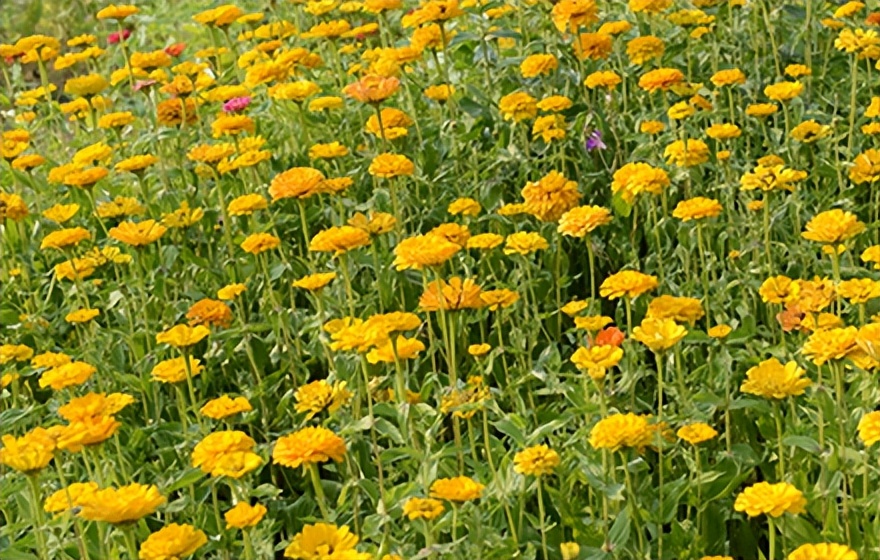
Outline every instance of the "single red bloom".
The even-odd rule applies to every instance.
[[[598,333],[595,340],[596,346],[610,345],[619,347],[625,339],[625,335],[621,330],[614,326],[609,326]]]
[[[186,43],[180,42],[179,43],[175,43],[165,48],[164,50],[169,56],[176,57],[182,53],[186,47]]]

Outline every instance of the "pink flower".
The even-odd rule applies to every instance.
[[[151,86],[158,82],[155,80],[137,80],[134,85],[134,91],[139,91],[144,88]]]
[[[222,107],[223,111],[227,113],[234,113],[242,111],[247,108],[251,101],[251,98],[247,96],[241,97],[233,98],[224,103]]]
[[[130,36],[132,32],[128,29],[123,29],[120,37],[120,32],[114,32],[109,35],[107,39],[108,44],[116,44],[120,42],[120,40],[127,40]]]

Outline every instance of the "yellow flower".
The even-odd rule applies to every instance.
[[[614,322],[611,318],[606,316],[597,315],[593,316],[575,317],[575,325],[578,329],[582,329],[592,333],[598,332],[608,325]]]
[[[639,87],[651,93],[658,90],[665,91],[675,85],[679,84],[685,80],[685,76],[680,70],[668,68],[659,68],[650,71],[641,76],[638,83]]]
[[[273,450],[273,463],[293,468],[315,464],[332,460],[336,462],[341,462],[346,452],[346,445],[344,440],[328,429],[323,427],[307,427],[278,439]]]
[[[834,543],[822,543],[818,544],[803,544],[788,555],[786,560],[859,560],[859,554],[846,545]],[[847,4],[853,4],[856,2],[851,2]]]
[[[549,246],[547,240],[538,233],[534,232],[517,232],[506,237],[505,244],[503,251],[505,255],[517,254],[525,256],[530,254],[539,250],[546,250]]]
[[[483,307],[484,303],[481,297],[481,287],[472,279],[468,278],[464,280],[458,277],[451,277],[448,282],[441,280],[430,282],[427,288],[420,298],[419,303],[420,308],[425,311],[437,311],[441,309],[448,311],[467,309],[474,309]]]
[[[268,94],[271,99],[293,101],[297,103],[302,103],[308,98],[322,91],[319,85],[309,80],[302,80],[293,82],[278,84],[272,86],[268,88]]]
[[[332,143],[320,144],[316,144],[310,147],[309,152],[309,159],[330,159],[338,157],[342,157],[349,154],[348,148],[338,142],[330,142]]]
[[[137,223],[129,221],[123,222],[109,231],[109,236],[123,243],[137,247],[141,247],[154,242],[160,238],[167,231],[166,227],[152,219],[148,219]]]
[[[867,182],[873,183],[880,180],[880,150],[872,149],[868,149],[856,157],[850,170],[849,175],[850,179],[859,184]]]
[[[575,560],[579,557],[580,553],[580,547],[577,543],[573,542],[564,542],[560,544],[560,552],[563,560]]]
[[[528,182],[521,192],[525,202],[527,212],[546,222],[556,221],[567,211],[576,206],[581,197],[577,189],[577,182],[568,180],[564,175],[556,171],[552,171],[536,182]]]
[[[259,467],[263,461],[261,457],[253,452],[255,441],[242,431],[218,431],[205,436],[195,447],[192,453],[192,466],[199,468],[205,473],[213,477],[226,476],[233,478],[239,478]]]
[[[658,286],[658,282],[655,276],[644,274],[638,271],[626,270],[614,274],[605,279],[600,286],[600,296],[610,299],[617,299],[622,297],[635,298],[645,293],[654,289]]]
[[[494,290],[484,291],[480,294],[480,298],[483,304],[488,307],[490,311],[495,311],[501,308],[506,308],[512,305],[518,301],[520,297],[519,294],[511,290],[505,289],[500,289],[498,290]]]
[[[813,120],[807,120],[792,128],[790,135],[795,139],[804,143],[811,143],[826,137],[831,134],[832,128],[827,125],[821,125]]]
[[[551,473],[560,464],[560,458],[557,452],[542,444],[527,448],[515,454],[514,459],[514,470],[519,473],[531,476],[543,476]]]
[[[74,77],[67,80],[64,87],[64,92],[74,95],[85,97],[93,96],[107,88],[109,84],[105,78],[97,74],[90,74],[84,76]]]
[[[419,235],[401,240],[394,249],[395,258],[393,265],[398,270],[414,269],[420,270],[426,267],[435,267],[444,263],[461,250],[461,246],[441,236],[429,235]]]
[[[431,497],[443,500],[458,502],[464,502],[476,500],[482,497],[482,493],[485,486],[466,476],[460,476],[452,478],[442,478],[434,481],[430,488],[430,493]]]
[[[606,58],[611,54],[613,46],[613,40],[612,36],[602,33],[581,33],[578,37],[574,44],[575,55],[581,60],[600,60]]]
[[[232,415],[253,410],[252,406],[248,400],[244,397],[231,398],[227,395],[222,395],[221,397],[210,400],[200,409],[200,413],[205,416],[217,420],[222,419]]]
[[[618,74],[612,71],[598,71],[590,74],[585,79],[584,84],[587,88],[592,89],[600,88],[612,89],[621,83],[622,79]],[[539,102],[539,108],[543,109],[543,108]]]
[[[383,178],[389,178],[412,175],[415,170],[413,162],[404,155],[387,153],[383,153],[378,155],[372,160],[368,170],[371,175]]]
[[[48,431],[42,428],[36,428],[19,438],[9,435],[3,435],[0,441],[4,445],[0,450],[0,463],[20,472],[27,474],[35,473],[47,466],[54,456],[55,446],[55,441]]]
[[[647,134],[654,135],[658,134],[664,130],[665,126],[662,122],[652,120],[648,120],[641,123],[639,128],[640,132]]]
[[[536,99],[527,93],[523,92],[515,92],[502,97],[499,102],[499,110],[503,116],[504,120],[518,122],[535,118],[538,108]]]
[[[711,338],[720,339],[724,339],[732,332],[732,328],[728,325],[718,325],[710,328],[707,333]]]
[[[812,241],[837,244],[847,240],[861,233],[865,228],[865,224],[858,220],[857,216],[849,212],[838,209],[834,209],[815,215],[806,225],[802,237]]]
[[[69,323],[85,323],[100,315],[100,310],[85,308],[83,309],[79,309],[69,313],[65,317],[65,321]]]
[[[633,39],[628,42],[626,48],[626,52],[632,64],[638,65],[642,65],[656,58],[661,58],[665,50],[664,42],[660,39],[652,35],[642,36]]]
[[[800,282],[781,275],[780,276],[772,277],[764,281],[759,289],[759,293],[765,303],[781,304],[796,301],[800,292]]]
[[[796,362],[790,361],[783,366],[775,357],[761,362],[758,366],[751,367],[746,373],[747,378],[742,384],[740,389],[746,393],[773,399],[782,399],[803,394],[805,388],[811,385],[811,380],[803,377],[804,370],[798,366]]]
[[[829,361],[843,359],[856,348],[859,329],[852,327],[843,327],[819,329],[812,333],[804,344],[802,351],[805,356],[819,367]]]
[[[166,502],[166,498],[160,494],[156,486],[133,483],[128,485],[117,488],[112,487],[101,489],[87,495],[82,500],[79,516],[89,521],[101,521],[116,524],[121,524],[136,521],[155,512],[159,506]]]
[[[359,553],[355,549],[359,539],[356,535],[352,534],[347,526],[338,527],[334,525],[325,523],[317,523],[313,525],[305,525],[301,531],[293,539],[291,543],[284,551],[284,557],[296,560],[370,560],[374,557],[368,553]]]
[[[229,529],[233,528],[242,529],[255,526],[261,521],[267,512],[267,508],[261,504],[250,505],[246,502],[239,502],[232,508],[224,513],[224,518],[226,522],[226,528]]]
[[[654,352],[661,352],[669,349],[681,340],[687,334],[687,330],[671,319],[659,319],[646,317],[641,324],[633,329],[632,338],[644,344]]]
[[[750,104],[746,109],[746,115],[758,118],[765,118],[777,112],[778,110],[778,106],[771,103],[762,103],[758,104]]]
[[[668,164],[673,164],[679,167],[692,167],[704,163],[708,160],[709,152],[709,148],[702,140],[696,139],[688,139],[685,141],[677,140],[667,146],[664,151],[664,156]]]
[[[704,313],[700,301],[694,298],[663,295],[653,299],[648,306],[646,317],[658,319],[671,319],[677,322],[686,322],[692,324],[703,317]]]
[[[670,183],[668,176],[664,170],[653,167],[648,163],[628,163],[624,165],[614,173],[611,188],[613,194],[619,194],[624,201],[631,204],[639,194],[646,192],[652,194],[660,194]]]
[[[718,432],[710,426],[704,423],[695,423],[681,427],[676,434],[679,438],[693,445],[697,445],[704,442],[712,439],[718,435]]]
[[[70,228],[54,231],[45,236],[41,242],[40,249],[51,248],[61,250],[76,244],[86,239],[90,239],[91,235],[89,231],[81,227]]]
[[[866,447],[870,447],[876,443],[880,442],[880,411],[875,411],[866,414],[861,418],[858,427],[858,435]]]
[[[207,543],[208,539],[204,532],[196,529],[190,525],[172,523],[153,533],[141,544],[139,552],[139,560],[157,560],[180,559],[193,554],[197,549]]]
[[[579,347],[571,357],[571,361],[581,370],[587,372],[590,377],[597,381],[604,379],[607,369],[618,365],[623,356],[623,349],[617,346],[611,345],[595,345],[588,347]]]
[[[114,218],[131,215],[143,214],[146,210],[135,198],[118,196],[114,200],[99,204],[96,211],[99,217],[104,218]]]
[[[733,85],[740,85],[746,83],[746,76],[739,68],[721,70],[715,73],[709,80],[717,87],[721,87]]]
[[[230,202],[227,207],[227,212],[233,216],[249,215],[256,211],[268,208],[268,201],[260,194],[253,193],[237,197]]]
[[[349,251],[364,246],[369,245],[371,241],[369,234],[361,229],[351,226],[346,225],[344,226],[335,226],[322,231],[313,236],[309,244],[309,251],[318,252],[330,252],[337,256],[343,255]]]
[[[239,283],[235,283],[222,287],[217,293],[218,299],[228,301],[233,300],[246,291],[246,285]]]
[[[642,449],[651,443],[655,429],[649,424],[647,416],[637,415],[631,413],[623,414],[617,413],[600,420],[592,429],[589,438],[590,445],[595,449],[608,449],[613,452],[625,447],[630,448]]]
[[[445,509],[441,500],[430,498],[422,498],[414,497],[407,500],[403,507],[403,512],[409,520],[423,519],[432,520],[440,516]]]
[[[806,505],[806,500],[801,492],[791,484],[784,482],[773,484],[766,482],[759,482],[747,488],[737,495],[734,506],[735,511],[744,512],[750,517],[754,517],[764,514],[774,517],[780,517],[786,512],[797,515],[803,512]]]
[[[359,101],[366,103],[376,104],[380,103],[392,95],[399,89],[400,83],[399,79],[395,77],[384,77],[376,75],[367,75],[356,82],[348,85],[343,89],[343,93],[348,96]]]
[[[769,98],[775,101],[782,102],[790,101],[801,94],[804,85],[797,81],[791,82],[784,81],[775,84],[769,85],[764,88],[764,94]]]
[[[597,6],[594,0],[561,0],[555,4],[551,12],[552,21],[560,33],[564,33],[570,31],[576,31],[582,26],[587,26],[598,21],[598,11]]]
[[[44,501],[44,511],[51,513],[56,513],[68,511],[80,507],[82,502],[86,499],[88,495],[98,490],[98,485],[94,482],[87,482],[85,483],[73,483],[55,492]]]
[[[416,339],[405,338],[400,334],[395,341],[397,358],[395,360],[395,350],[390,340],[370,351],[367,355],[368,362],[372,364],[383,363],[395,363],[396,360],[405,360],[413,358],[426,348],[423,342]]]
[[[880,282],[866,277],[861,279],[852,279],[840,282],[836,287],[837,295],[847,300],[854,305],[866,303],[871,299],[880,297]]]
[[[455,92],[454,86],[447,84],[440,84],[438,85],[433,85],[428,87],[423,90],[423,94],[430,99],[439,103],[445,103]]]
[[[292,283],[293,286],[311,291],[318,291],[324,288],[333,280],[337,277],[336,272],[330,272],[326,273],[317,273],[306,276],[297,280]]]
[[[449,204],[447,210],[450,214],[455,215],[475,216],[479,214],[482,209],[481,205],[475,200],[471,198],[459,198]]]
[[[98,19],[110,19],[123,20],[126,18],[139,12],[139,9],[133,5],[120,5],[110,4],[97,12],[96,17]]]
[[[192,327],[181,323],[156,335],[156,342],[159,344],[166,343],[177,348],[184,348],[192,346],[198,343],[210,334],[210,330],[206,327],[202,325]]]
[[[542,75],[546,75],[550,73],[558,67],[558,59],[552,54],[534,54],[526,57],[520,64],[520,71],[523,78],[533,78]]]
[[[352,393],[346,389],[346,382],[338,382],[331,383],[325,380],[317,380],[301,386],[296,390],[294,397],[296,401],[295,410],[300,413],[306,413],[306,420],[309,420],[326,409],[330,414],[335,412],[351,399]]]
[[[67,387],[80,385],[86,382],[97,370],[95,367],[84,362],[76,361],[57,366],[44,372],[40,377],[39,384],[40,388],[50,387],[57,391],[61,390]]]
[[[716,200],[703,197],[695,197],[690,199],[679,202],[673,212],[673,216],[685,222],[689,221],[718,216],[722,210],[721,204]]]
[[[280,239],[269,233],[256,233],[248,236],[240,245],[243,250],[249,253],[256,255],[269,250],[277,248],[280,244]]]
[[[480,344],[473,344],[468,346],[468,354],[478,358],[488,353],[492,349],[491,345],[484,343]]]

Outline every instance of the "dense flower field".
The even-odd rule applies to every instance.
[[[737,0],[590,0],[256,1],[227,4],[143,2],[83,11],[73,27],[94,33],[0,37],[2,154],[0,165],[0,559],[214,559],[701,559],[880,560],[880,174],[880,13],[860,2]]]

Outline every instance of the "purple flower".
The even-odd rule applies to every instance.
[[[251,98],[247,96],[241,97],[233,98],[229,100],[223,104],[222,108],[225,113],[234,113],[242,111],[247,108],[251,101]]]
[[[590,135],[587,139],[586,144],[586,149],[589,151],[598,150],[603,150],[607,148],[606,144],[602,140],[602,136],[600,131],[596,128]]]

